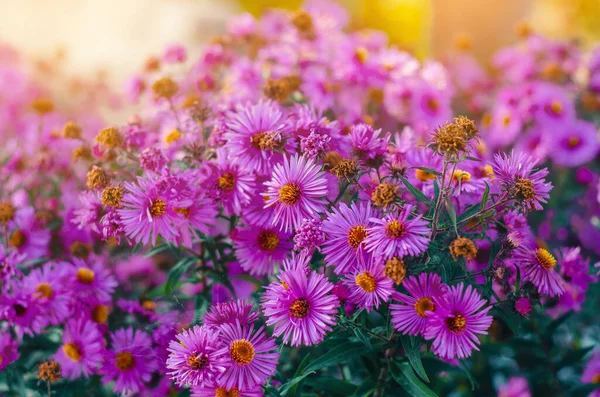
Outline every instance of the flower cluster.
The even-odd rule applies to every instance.
[[[454,379],[430,385],[444,395],[465,372],[483,367],[511,377],[498,390],[499,395],[530,395],[528,380],[520,376],[519,367],[548,363],[556,378],[539,386],[543,392],[562,394],[551,338],[539,328],[557,329],[571,312],[582,312],[597,280],[589,261],[598,251],[600,204],[595,160],[599,144],[594,120],[600,99],[598,50],[586,58],[574,44],[552,41],[529,32],[518,46],[498,51],[492,63],[502,72],[492,77],[462,46],[442,61],[420,61],[388,43],[385,34],[375,31],[348,31],[348,14],[337,4],[319,0],[307,2],[299,12],[272,10],[258,20],[247,14],[231,19],[226,33],[205,47],[198,60],[189,60],[184,46],[171,45],[127,82],[126,96],[138,109],[125,124],[120,120],[101,121],[91,103],[87,109],[62,107],[31,80],[24,89],[10,81],[27,79],[14,58],[0,64],[0,100],[0,134],[8,142],[0,151],[3,160],[0,199],[0,364],[10,390],[40,387],[16,382],[18,372],[34,369],[38,379],[60,393],[71,385],[141,396],[191,395],[200,397],[292,395],[304,388],[315,395],[376,393],[433,393],[425,384],[433,374]],[[500,354],[489,347],[515,335],[515,349],[493,365],[478,363],[485,354]],[[596,355],[583,374],[582,382],[599,382]],[[536,364],[522,359],[516,343],[532,347]],[[590,76],[583,86],[575,76],[583,68]],[[587,351],[579,348],[571,355],[582,358]],[[479,366],[467,363],[474,353]]]

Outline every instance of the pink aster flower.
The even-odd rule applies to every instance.
[[[446,293],[448,286],[442,283],[439,275],[432,273],[421,273],[417,276],[411,276],[405,279],[402,283],[409,295],[394,292],[393,299],[402,302],[402,304],[391,304],[390,309],[392,318],[391,320],[395,329],[404,334],[413,335],[423,334],[426,328],[429,316],[436,310],[435,301]]]
[[[429,242],[429,238],[425,236],[430,232],[426,221],[422,220],[420,214],[413,218],[409,219],[414,206],[407,203],[399,212],[387,214],[383,219],[370,217],[370,221],[375,224],[367,230],[368,234],[365,240],[365,246],[367,250],[389,258],[394,256],[403,257],[409,255],[415,256],[426,250]]]
[[[565,284],[559,273],[556,272],[555,269],[557,262],[555,257],[549,252],[542,248],[535,249],[525,246],[520,246],[515,252],[513,256],[515,264],[520,267],[523,275],[523,279],[532,282],[537,288],[540,293],[551,296],[560,296],[565,290]]]
[[[368,311],[378,308],[380,304],[388,301],[394,289],[393,281],[384,274],[383,265],[380,261],[371,259],[367,261],[361,259],[358,264],[351,273],[348,278],[344,278],[343,281],[350,291],[349,301]]]
[[[62,375],[69,379],[76,379],[82,376],[87,377],[95,373],[102,362],[104,349],[102,337],[96,326],[91,321],[80,318],[68,320],[63,333],[63,343],[53,358],[61,365]]]
[[[2,357],[2,360],[0,360],[0,371],[2,371],[9,365],[15,361],[19,358],[18,348],[18,344],[12,337],[9,332],[3,332],[0,335],[0,357]]]
[[[324,275],[311,271],[307,275],[305,269],[300,269],[285,271],[279,275],[279,280],[272,283],[268,286],[261,300],[263,312],[267,318],[266,325],[274,325],[273,335],[277,337],[282,335],[284,343],[294,346],[304,345],[308,346],[320,343],[323,339],[327,331],[331,331],[331,327],[336,324],[335,317],[339,304],[337,297],[330,293],[334,285],[326,280]]]
[[[18,337],[20,338],[25,334],[32,336],[39,333],[47,325],[48,320],[40,310],[39,303],[32,294],[27,293],[21,289],[15,291],[13,296],[3,296],[0,300],[0,320],[6,320],[13,326]]]
[[[225,135],[226,143],[225,147],[237,164],[264,176],[272,171],[273,164],[282,160],[282,152],[291,153],[295,147],[294,143],[288,136],[288,127],[284,116],[278,105],[272,102],[260,102],[254,105],[246,107],[235,113],[229,113],[226,125],[228,131]]]
[[[49,263],[42,267],[32,270],[23,281],[22,286],[25,292],[34,296],[35,300],[37,300],[40,308],[51,324],[58,325],[64,321],[71,313],[70,305],[72,297],[66,281],[66,272],[62,269],[53,264]]]
[[[214,327],[218,327],[224,324],[230,324],[234,325],[238,323],[243,326],[253,324],[258,318],[258,312],[253,311],[253,305],[248,299],[240,299],[217,303],[211,307],[209,311],[205,314],[203,322],[205,326]]]
[[[279,356],[275,339],[271,338],[266,335],[264,327],[262,327],[255,332],[253,326],[243,326],[238,323],[235,325],[225,324],[220,327],[224,347],[216,352],[225,356],[224,366],[227,370],[217,379],[216,383],[229,390],[235,387],[239,389],[248,388],[264,384],[268,378],[275,373]]]
[[[515,310],[520,314],[524,316],[531,312],[532,308],[532,307],[531,303],[529,299],[525,297],[519,297],[515,302]]]
[[[582,165],[592,160],[596,157],[599,148],[597,128],[594,124],[589,122],[578,120],[553,130],[551,137],[553,143],[552,148],[549,152],[550,156],[555,163],[563,166],[574,167]]]
[[[220,344],[219,332],[204,326],[201,327],[197,325],[188,330],[184,330],[176,336],[177,340],[171,341],[168,350],[170,353],[166,363],[168,368],[172,370],[168,374],[180,385],[188,385],[211,384],[217,376],[226,369],[221,365],[223,358],[215,353]]]
[[[337,207],[332,208],[332,211],[323,223],[323,230],[326,236],[322,251],[325,256],[325,262],[329,265],[334,267],[336,274],[343,274],[353,269],[358,262],[358,257],[364,255],[364,241],[368,234],[367,229],[372,225],[370,218],[377,215],[377,212],[371,208],[370,202],[360,202],[358,203],[352,203],[350,207],[344,203],[340,203]]]
[[[465,358],[471,355],[473,349],[478,350],[478,334],[487,334],[487,330],[492,323],[493,317],[487,314],[491,307],[487,303],[471,285],[465,287],[464,282],[458,285],[449,287],[448,293],[435,300],[436,311],[432,313],[428,324],[424,332],[424,337],[429,340],[433,340],[432,348],[434,353],[445,359],[458,358]]]
[[[41,227],[36,221],[34,209],[31,207],[19,208],[15,213],[14,220],[11,226],[12,231],[9,236],[8,241],[8,245],[30,260],[39,258],[48,254],[48,248],[51,236],[49,230]]]
[[[378,156],[381,156],[387,152],[389,143],[390,135],[389,133],[382,137],[381,137],[381,129],[375,130],[369,124],[357,124],[350,127],[350,139],[354,156],[363,161],[374,159]]]
[[[150,147],[145,149],[139,156],[140,160],[140,164],[141,168],[148,171],[159,172],[162,167],[167,163],[167,159],[164,155],[162,150],[154,147]]]
[[[179,44],[169,44],[165,49],[163,55],[163,60],[167,63],[173,64],[185,62],[187,59],[187,53],[186,48]]]
[[[327,181],[319,166],[309,159],[295,155],[291,157],[286,157],[282,164],[276,164],[271,181],[265,183],[267,191],[262,194],[265,198],[265,207],[275,206],[273,225],[279,226],[280,230],[290,231],[300,226],[303,218],[310,218],[314,214],[324,211],[323,197],[327,196]]]
[[[112,274],[109,269],[105,267],[101,261],[97,260],[90,264],[81,259],[72,257],[73,266],[69,268],[66,275],[71,282],[73,294],[75,298],[83,302],[89,302],[90,300],[101,303],[111,302],[112,298],[111,295],[114,291],[117,285],[117,281]]]
[[[192,387],[191,397],[215,397],[228,396],[251,397],[263,397],[264,395],[263,391],[261,386],[257,385],[251,388],[246,387],[242,388],[234,387],[229,389],[222,386],[214,385],[204,385]]]
[[[253,275],[261,275],[272,274],[275,268],[281,264],[284,259],[288,256],[293,246],[290,240],[291,235],[271,228],[255,228],[240,228],[237,233],[234,239],[234,246],[237,258],[243,269]]]
[[[208,195],[217,203],[222,205],[226,214],[242,214],[242,208],[246,206],[254,195],[255,185],[255,177],[249,172],[250,168],[243,167],[243,165],[233,164],[228,160],[229,156],[225,150],[217,150],[217,161],[212,166],[211,173],[205,183],[207,187]]]
[[[331,138],[329,135],[321,134],[314,130],[313,129],[307,137],[302,137],[300,141],[302,154],[308,158],[313,159],[328,152],[329,150],[329,145]]]
[[[125,329],[120,329],[111,334],[112,346],[110,350],[106,352],[101,372],[103,376],[102,381],[105,384],[115,381],[114,392],[119,393],[137,393],[142,389],[143,385],[151,380],[152,374],[158,367],[152,347],[152,339],[144,332],[140,330],[136,331],[132,327]]]
[[[596,352],[588,362],[583,372],[581,379],[582,383],[599,383],[600,379],[600,353]],[[595,390],[597,391],[592,392],[588,397],[600,397],[600,390]]]
[[[499,386],[497,397],[531,397],[531,392],[530,392],[527,380],[525,377],[510,377],[507,382],[507,383],[500,387]]]
[[[544,168],[540,170],[533,170],[538,162],[524,153],[511,152],[509,156],[505,154],[496,154],[492,167],[496,178],[505,193],[514,198],[527,210],[543,210],[542,204],[547,202],[552,185],[550,182],[546,182],[544,178],[548,175],[548,170]]]
[[[212,204],[211,200],[201,196],[201,193],[198,191],[194,193],[195,199],[191,201],[190,205],[178,208],[174,208],[174,211],[180,214],[183,219],[184,219],[179,229],[180,237],[178,238],[183,246],[191,248],[195,240],[199,239],[195,233],[198,231],[209,235],[215,226],[215,221],[219,211]]]

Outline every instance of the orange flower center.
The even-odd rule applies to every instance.
[[[349,232],[348,235],[348,243],[353,249],[357,249],[360,244],[367,236],[367,231],[366,227],[361,225],[356,225],[358,226],[354,226]]]
[[[130,352],[124,351],[119,353],[118,353],[115,360],[116,365],[119,370],[126,371],[131,369],[135,365],[135,361],[134,357]]]
[[[541,266],[545,269],[548,270],[552,270],[556,266],[557,262],[553,255],[549,252],[546,250],[542,248],[541,248],[536,251],[535,255],[536,259],[540,265]]]
[[[75,343],[71,342],[66,344],[62,347],[63,351],[67,357],[76,362],[80,361],[81,359],[81,350]]]
[[[292,205],[296,203],[300,198],[301,194],[301,190],[299,186],[295,183],[288,183],[280,188],[278,194],[279,192],[279,200],[283,203],[288,205]]]
[[[371,293],[375,291],[377,284],[375,278],[368,272],[366,271],[359,274],[355,277],[355,281],[357,285],[367,293]]]
[[[432,299],[429,297],[424,297],[417,300],[417,301],[414,305],[415,310],[418,316],[423,317],[427,317],[426,312],[429,311],[433,311],[435,310],[435,306]]]
[[[446,324],[449,330],[453,332],[454,333],[460,333],[465,329],[466,325],[466,318],[461,314],[457,313],[453,313],[453,317],[450,317],[446,319]]]
[[[218,187],[220,190],[227,191],[232,191],[235,185],[235,177],[233,174],[229,173],[224,173],[219,177],[218,182]]]
[[[241,365],[248,365],[253,361],[255,354],[254,348],[250,342],[244,339],[234,340],[230,345],[229,352],[231,358],[236,364]]]
[[[27,241],[27,237],[24,232],[18,230],[14,232],[13,232],[8,242],[9,245],[15,248],[19,248],[25,245]]]
[[[278,246],[280,242],[278,235],[274,232],[270,231],[264,231],[259,234],[258,241],[260,248],[265,251],[271,252],[275,250]]]
[[[149,211],[152,217],[157,217],[162,215],[166,210],[166,204],[160,199],[155,199],[157,200],[153,200],[149,208]]]
[[[193,370],[200,370],[204,368],[208,365],[208,358],[206,354],[199,355],[195,353],[188,357],[187,363],[189,367]]]
[[[307,316],[309,314],[310,310],[310,305],[307,299],[303,298],[299,298],[295,300],[294,300],[290,306],[290,312],[294,317],[299,318],[303,318]]]
[[[391,238],[399,238],[403,237],[406,233],[406,228],[403,222],[402,222],[398,220],[392,220],[386,224],[385,231],[387,236]]]
[[[39,293],[39,297],[50,298],[52,297],[53,293],[53,291],[49,283],[40,283],[37,288],[35,292]]]
[[[84,284],[89,285],[94,281],[95,277],[95,272],[88,268],[80,268],[77,273],[77,279],[80,283]]]

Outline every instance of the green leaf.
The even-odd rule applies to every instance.
[[[357,387],[350,382],[330,377],[315,377],[306,382],[315,389],[324,392],[322,395],[334,397],[345,397],[353,395],[356,391]]]
[[[465,360],[459,360],[461,368],[466,375],[471,385],[471,391],[474,391],[478,385],[476,381],[467,367]]]
[[[168,249],[169,249],[169,245],[167,244],[161,244],[149,250],[144,256],[147,257],[151,257]]]
[[[360,384],[352,396],[353,397],[363,397],[368,396],[380,388],[376,378],[372,377],[368,377]]]
[[[576,364],[580,362],[595,346],[590,346],[585,348],[568,351],[562,359],[558,362],[557,367],[561,369],[565,367],[571,366]]]
[[[356,342],[345,342],[334,347],[323,355],[313,361],[305,368],[305,372],[315,371],[319,369],[327,367],[338,364],[336,363],[347,361],[354,357],[367,353],[371,350],[362,343]]]
[[[544,337],[550,341],[555,332],[557,328],[565,322],[573,313],[574,312],[568,312],[560,317],[550,322],[550,323],[547,327],[544,333]]]
[[[437,395],[423,383],[421,381],[415,374],[411,366],[408,362],[402,362],[392,361],[390,364],[390,368],[392,376],[401,387],[407,391],[410,396],[415,397],[437,397]]]
[[[306,372],[303,374],[299,376],[295,377],[291,380],[280,386],[279,391],[282,396],[293,396],[296,394],[294,389],[293,394],[291,390],[291,389],[298,385],[301,382],[308,376],[315,373],[315,371],[309,371],[311,372]]]
[[[142,242],[138,242],[140,243],[136,244],[132,251],[132,255],[134,255],[138,253],[139,251],[143,246]]]
[[[450,199],[445,199],[444,202],[447,211],[452,223],[454,229],[456,234],[458,235],[457,225],[457,221],[456,210],[453,203],[452,203]]]
[[[179,281],[183,274],[187,272],[191,266],[197,262],[197,258],[193,257],[187,257],[180,260],[174,267],[170,269],[167,277],[167,281],[165,284],[165,293],[169,294],[173,292],[175,286]]]
[[[417,200],[417,201],[422,202],[432,207],[434,203],[429,199],[418,189],[409,182],[406,178],[402,177],[400,177],[400,178],[408,190],[414,195]]]
[[[264,390],[265,392],[265,397],[281,397],[281,395],[277,389],[273,386],[271,385],[267,385]]]
[[[421,342],[421,338],[407,335],[401,335],[401,341],[402,345],[405,351],[410,363],[417,375],[427,382],[429,382],[429,379],[426,373],[421,360],[421,354],[420,350]]]
[[[359,340],[361,342],[370,350],[372,348],[370,340],[368,336],[364,333],[360,327],[361,326],[357,326],[352,328],[353,331],[356,336]]]
[[[486,186],[485,192],[484,192],[480,206],[480,211],[481,211],[485,210],[489,196],[490,190],[490,188],[487,182],[485,182]]]
[[[440,176],[441,176],[441,174],[440,172],[430,168],[424,167],[413,167],[415,168],[424,171],[433,175]]]

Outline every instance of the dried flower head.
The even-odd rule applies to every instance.
[[[61,378],[61,367],[57,362],[53,360],[49,360],[41,364],[38,368],[38,376],[37,374],[38,379],[52,383],[55,382]]]
[[[90,148],[86,146],[80,146],[80,147],[73,149],[72,156],[73,159],[76,160],[83,159],[88,160],[92,159],[92,153]]]
[[[300,87],[301,81],[299,77],[295,75],[291,75],[278,79],[267,79],[264,91],[264,93],[267,97],[271,99],[276,100],[281,103],[285,101],[290,95]]]
[[[468,137],[463,127],[453,123],[451,124],[446,124],[435,131],[430,147],[437,153],[445,157],[456,157],[467,149]]]
[[[73,139],[80,139],[81,137],[82,130],[79,125],[78,125],[73,121],[68,121],[65,125],[63,129],[63,137]]]
[[[178,85],[174,80],[169,77],[164,77],[154,82],[152,86],[152,90],[156,98],[164,98],[169,99],[177,93],[178,89]]]
[[[392,204],[395,200],[397,196],[398,187],[394,185],[387,183],[382,183],[377,186],[371,197],[371,201],[376,207],[381,208],[385,208]]]
[[[103,205],[112,207],[121,208],[121,201],[123,197],[124,193],[123,187],[117,186],[110,186],[105,188],[102,192],[101,197],[101,201]]]
[[[87,184],[88,188],[93,189],[101,189],[105,187],[109,184],[110,179],[106,172],[100,167],[94,165],[91,170],[87,174]]]
[[[396,285],[400,285],[406,276],[406,268],[404,263],[402,259],[397,257],[392,257],[386,261],[384,268],[384,274],[389,278],[394,281]]]
[[[108,149],[113,149],[121,147],[123,143],[123,139],[118,129],[114,127],[109,127],[101,130],[96,137],[95,141]]]
[[[50,98],[40,97],[41,98],[37,98],[31,102],[31,107],[34,111],[40,115],[43,115],[51,112],[54,111],[54,103]]]
[[[78,241],[74,241],[69,248],[69,252],[74,256],[78,258],[85,259],[88,257],[92,249],[91,245]]]
[[[329,151],[331,152],[326,153],[323,159],[324,162],[327,168],[331,170],[343,161],[343,159],[338,153],[334,151]]]
[[[455,261],[458,257],[462,257],[467,260],[471,260],[475,258],[477,254],[477,248],[471,239],[463,237],[458,237],[450,244],[449,249],[452,256]]]
[[[291,21],[303,38],[310,40],[312,40],[315,36],[314,30],[314,26],[311,15],[306,12],[302,10],[295,13],[292,17]]]
[[[459,116],[454,119],[454,124],[455,124],[463,129],[468,139],[474,139],[478,134],[478,130],[476,125],[474,121],[465,116]]]
[[[358,171],[357,165],[355,161],[351,159],[343,159],[336,164],[336,165],[331,168],[330,172],[334,175],[339,179],[344,179],[349,180],[353,179],[356,175]]]

